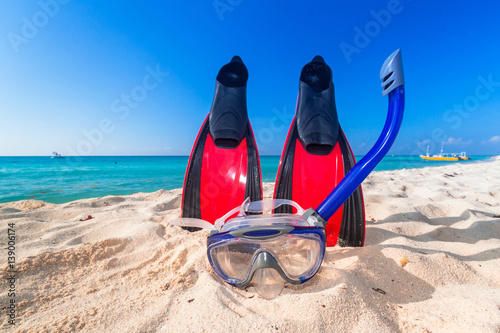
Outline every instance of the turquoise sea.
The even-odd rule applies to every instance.
[[[125,195],[137,192],[152,192],[162,189],[168,190],[178,188],[182,188],[184,176],[188,160],[187,156],[109,156],[105,157],[68,157],[61,159],[53,159],[49,157],[0,157],[0,203],[28,199],[42,200],[54,203],[62,203],[79,199],[105,196],[110,195]],[[425,161],[416,156],[388,156],[376,167],[378,171],[444,165],[452,163],[475,163],[488,160],[492,156],[473,156],[471,161],[451,162]],[[261,156],[262,177],[264,182],[274,182],[279,162],[279,156]],[[357,161],[362,156],[357,156]]]

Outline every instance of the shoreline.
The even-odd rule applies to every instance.
[[[182,190],[182,187],[179,187],[171,189],[161,189],[153,191],[147,192],[136,192],[129,194],[110,194],[103,196],[91,196],[87,197],[79,198],[72,200],[55,203],[47,200],[43,200],[34,198],[30,199],[23,199],[11,201],[1,202],[0,200],[0,205],[8,203],[14,203],[20,201],[44,201],[42,202],[58,205],[81,200],[96,199],[115,196],[120,197],[126,196],[139,193],[150,194],[154,193],[161,190],[166,191]],[[474,160],[468,161],[463,164],[455,162],[450,162],[446,165],[431,166],[427,166],[418,168],[405,168],[390,170],[376,170],[371,173],[388,172],[394,171],[413,170],[420,170],[430,168],[436,168],[451,167],[457,165],[471,165],[487,163],[493,163],[500,160],[500,156],[493,156],[487,159],[479,160]],[[274,180],[269,182],[263,182],[266,183],[274,183]],[[413,156],[411,155],[399,155],[402,156]]]

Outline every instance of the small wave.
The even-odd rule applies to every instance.
[[[44,194],[52,192],[51,190],[46,190],[44,191],[36,191],[30,192],[33,194]]]

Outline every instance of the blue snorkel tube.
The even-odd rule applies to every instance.
[[[404,78],[401,55],[401,51],[399,48],[387,58],[383,65],[380,73],[380,77],[383,81],[381,85],[383,89],[382,96],[389,95],[388,115],[382,133],[373,147],[348,173],[343,179],[328,196],[317,208],[316,212],[324,221],[328,221],[332,216],[349,197],[361,184],[364,180],[373,170],[387,153],[393,144],[398,134],[402,122],[404,111]]]

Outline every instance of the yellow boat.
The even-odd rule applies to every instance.
[[[425,155],[420,155],[421,158],[426,160],[445,161],[452,161],[469,160],[470,158],[465,152],[459,153],[461,154],[455,153],[443,153],[443,145],[439,154],[430,156],[429,151],[429,145],[427,148],[427,154]]]

